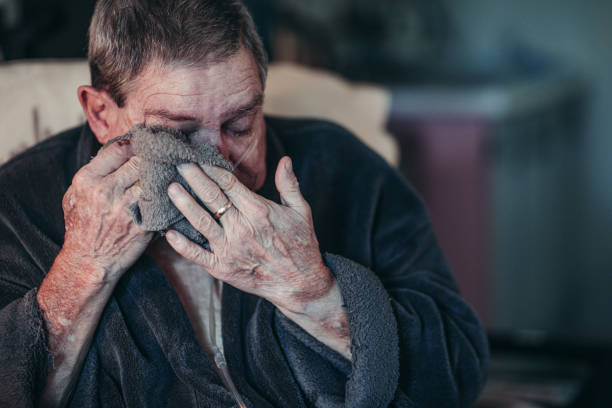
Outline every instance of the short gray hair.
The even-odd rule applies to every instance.
[[[127,85],[153,61],[165,64],[176,63],[197,66],[224,61],[235,54],[243,46],[251,52],[257,65],[263,88],[267,73],[267,57],[252,19],[245,6],[238,0],[99,0],[96,5],[89,29],[88,57],[92,86],[98,89],[105,89],[120,107],[124,105]]]

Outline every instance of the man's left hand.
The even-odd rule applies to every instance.
[[[269,300],[286,315],[314,335],[324,332],[342,338],[341,353],[348,355],[348,331],[340,294],[333,276],[323,262],[314,230],[310,206],[300,193],[298,182],[292,170],[291,160],[285,156],[279,163],[275,178],[275,183],[280,194],[282,205],[270,201],[249,190],[231,173],[215,166],[189,164],[179,166],[179,171],[202,202],[214,213],[231,202],[232,206],[219,218],[219,223],[178,183],[171,184],[168,191],[173,202],[195,228],[208,239],[212,251],[204,249],[173,230],[167,232],[167,240],[179,254],[203,267],[213,276],[239,289]]]

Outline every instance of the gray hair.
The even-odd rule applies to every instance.
[[[96,5],[89,29],[88,57],[92,86],[98,89],[105,89],[120,107],[124,105],[126,89],[131,81],[152,62],[167,64],[177,63],[189,66],[199,66],[223,61],[232,56],[243,46],[252,53],[259,71],[259,76],[264,88],[267,71],[267,57],[252,19],[245,6],[238,0],[99,0]]]

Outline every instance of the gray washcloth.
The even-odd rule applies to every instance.
[[[176,166],[185,163],[211,164],[233,171],[231,164],[221,155],[216,147],[209,144],[191,144],[187,136],[179,131],[161,126],[151,126],[135,125],[126,135],[117,137],[106,143],[103,148],[114,142],[129,140],[135,155],[141,158],[140,169],[140,183],[143,193],[137,203],[131,208],[136,223],[142,228],[149,231],[157,231],[163,234],[170,228],[175,229],[199,244],[207,246],[207,239],[191,225],[172,203],[167,193],[168,186],[174,181],[181,183],[204,208],[184,179],[179,174]]]

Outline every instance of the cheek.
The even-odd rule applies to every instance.
[[[264,133],[262,133],[254,147],[250,150],[249,154],[242,158],[236,167],[235,173],[239,180],[249,188],[254,191],[258,190],[264,183],[266,175],[266,145]]]

